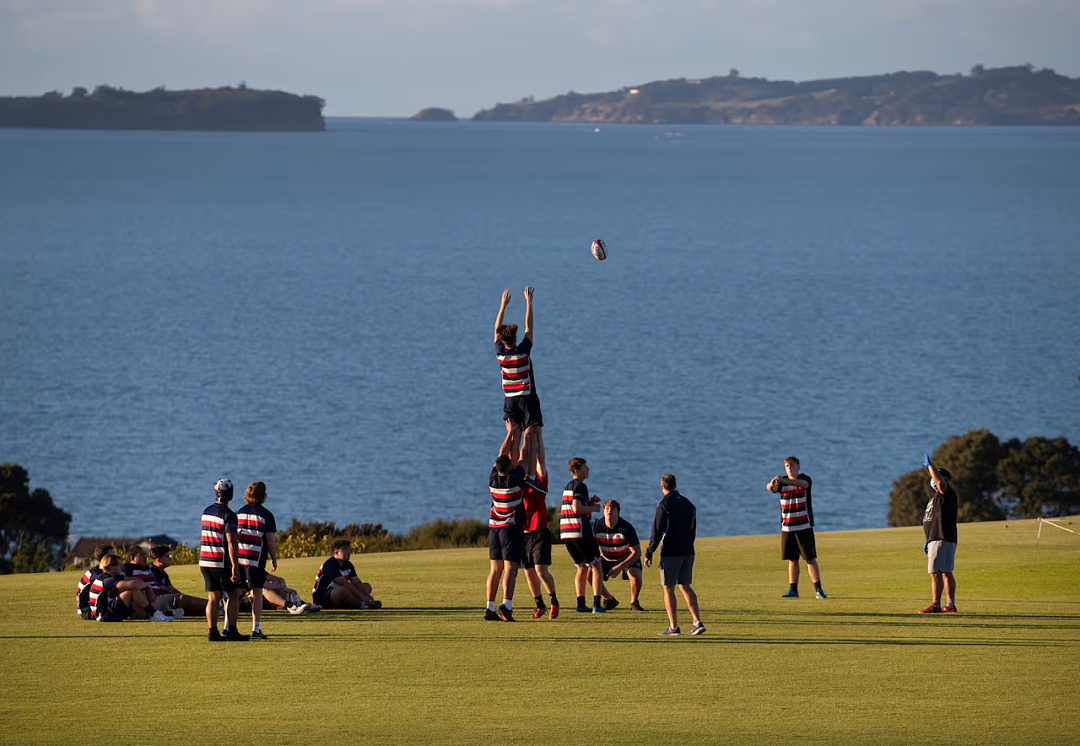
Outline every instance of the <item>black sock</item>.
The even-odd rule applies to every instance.
[[[815,590],[820,591],[821,589],[821,582],[819,581],[814,583]]]
[[[534,597],[535,604],[537,609],[541,609],[545,608],[541,594]]]
[[[578,596],[577,599],[577,606],[580,608],[585,606],[585,597],[583,596]]]
[[[600,607],[601,603],[601,596],[599,595],[594,595],[593,598],[593,607],[595,608]]]
[[[555,593],[551,593],[550,596],[550,602],[552,606],[558,606],[559,604],[557,597]]]
[[[796,583],[790,583],[790,590],[795,591],[797,592],[798,588],[798,584]]]

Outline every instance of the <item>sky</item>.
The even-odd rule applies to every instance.
[[[670,78],[704,78],[737,68],[743,76],[801,80],[915,70],[965,74],[975,63],[991,67],[1029,63],[1075,77],[1080,73],[1080,0],[0,0],[0,95],[31,95],[106,84],[141,91],[163,85],[171,89],[239,84],[324,97],[327,116],[408,116],[429,105],[449,108],[461,116],[527,96],[542,99],[570,91],[599,92]]]

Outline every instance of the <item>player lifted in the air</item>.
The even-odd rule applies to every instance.
[[[524,337],[519,343],[517,339],[518,326],[514,324],[504,325],[504,316],[511,297],[510,290],[504,290],[499,311],[495,323],[495,350],[501,369],[504,404],[503,419],[509,423],[511,449],[515,449],[520,437],[527,486],[534,490],[547,491],[537,478],[536,470],[537,456],[542,445],[543,420],[536,388],[531,356],[533,341],[533,296],[534,290],[531,286],[524,289],[526,305]]]

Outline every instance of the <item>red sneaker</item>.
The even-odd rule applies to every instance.
[[[543,608],[536,608],[532,616],[533,619],[541,619],[544,615],[546,610]]]
[[[559,617],[559,605],[551,605],[548,617],[551,621]]]
[[[957,609],[956,609],[955,605],[948,605],[942,608],[942,613],[957,613]]]
[[[942,609],[937,603],[931,603],[927,608],[918,610],[920,614],[942,613]]]

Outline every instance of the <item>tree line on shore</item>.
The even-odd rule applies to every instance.
[[[933,461],[949,468],[959,500],[959,522],[1043,517],[1050,518],[1080,513],[1080,450],[1063,437],[1001,440],[989,430],[981,429],[950,437],[933,451]],[[71,515],[56,505],[47,489],[30,489],[28,471],[15,463],[0,463],[0,574],[61,569],[68,550],[68,537]],[[335,522],[300,521],[295,518],[278,535],[279,558],[330,556],[330,545],[337,539],[351,540],[354,553],[367,553],[486,546],[488,531],[487,522],[476,519],[436,519],[398,535],[378,524],[366,523],[337,526]],[[929,493],[925,470],[915,469],[894,479],[889,497],[888,522],[890,526],[920,525]],[[173,564],[197,564],[199,546],[179,544],[172,554]],[[548,505],[549,525],[558,526],[558,505]]]

